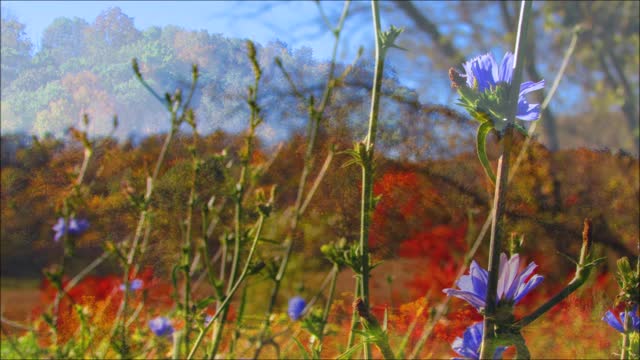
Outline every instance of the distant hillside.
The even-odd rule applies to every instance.
[[[174,26],[154,27],[141,31],[134,27],[133,20],[116,7],[98,16],[92,24],[78,18],[58,18],[44,30],[40,51],[32,55],[32,45],[24,36],[24,25],[13,19],[2,18],[2,133],[26,132],[41,136],[47,133],[60,137],[68,127],[79,123],[83,113],[88,113],[93,120],[91,133],[105,135],[111,130],[112,118],[117,113],[121,122],[116,134],[120,139],[132,134],[150,134],[167,130],[168,124],[164,109],[136,80],[131,67],[131,59],[139,59],[142,73],[154,89],[162,94],[189,85],[192,64],[199,64],[200,78],[194,103],[200,131],[206,133],[218,128],[235,131],[243,128],[248,112],[245,100],[248,86],[252,78],[251,68],[247,59],[245,41],[203,31],[190,31]],[[329,64],[316,62],[310,48],[290,49],[285,43],[274,42],[258,46],[259,61],[265,70],[259,96],[267,121],[262,136],[280,141],[292,131],[302,126],[307,111],[293,95],[290,86],[274,62],[276,57],[280,58],[299,90],[314,93],[319,99]],[[365,102],[368,98],[367,88],[372,78],[370,64],[361,61],[346,81],[354,86],[347,95],[336,95],[345,102]],[[390,78],[386,84],[389,92],[402,92],[415,100],[416,95]],[[363,104],[357,104],[351,111],[362,114]],[[338,72],[345,67],[338,65]]]
[[[79,18],[58,18],[44,30],[39,51],[34,53],[32,44],[24,35],[25,26],[15,19],[2,16],[1,134],[25,133],[40,136],[50,134],[60,138],[69,126],[78,125],[85,112],[92,118],[90,134],[107,135],[112,129],[113,116],[118,115],[120,124],[114,135],[121,140],[159,133],[168,129],[169,123],[165,110],[137,81],[131,68],[131,59],[138,58],[143,75],[159,94],[189,85],[191,64],[199,64],[200,78],[193,103],[200,133],[208,133],[217,129],[236,132],[244,128],[248,114],[245,98],[252,75],[246,54],[245,41],[203,31],[189,31],[176,26],[152,27],[142,31],[134,27],[134,21],[117,7],[103,12],[91,23]],[[439,115],[432,105],[419,104],[417,91],[401,85],[391,63],[385,76],[381,148],[393,156],[417,158],[455,153],[465,150],[468,144],[456,139],[468,137],[474,130],[462,119],[454,124]],[[275,58],[279,57],[299,91],[320,97],[329,67],[327,63],[315,61],[311,48],[293,49],[278,41],[258,46],[259,61],[265,71],[258,96],[266,121],[259,131],[259,136],[270,145],[285,139],[306,125],[307,109],[294,95],[290,85],[276,65]],[[598,113],[558,114],[557,131],[562,147],[621,148],[636,155],[634,134],[621,130],[626,127],[621,113]],[[368,112],[372,70],[372,60],[364,58],[357,62],[341,86],[335,91],[332,105],[327,113],[328,127],[347,128],[362,136]],[[338,64],[338,73],[348,65]],[[600,121],[605,116],[609,122]]]

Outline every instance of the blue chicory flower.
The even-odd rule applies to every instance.
[[[138,290],[142,288],[144,284],[143,280],[139,279],[135,279],[131,281],[129,285],[129,289],[132,291],[134,291]],[[119,288],[122,291],[126,290],[125,289],[125,285],[123,284],[121,284]]]
[[[74,236],[79,235],[84,232],[89,228],[89,224],[88,220],[84,219],[79,219],[71,218],[68,223],[68,226],[63,217],[60,217],[57,222],[52,228],[55,232],[54,241],[57,242],[67,233]]]
[[[301,317],[306,306],[306,302],[305,301],[302,297],[298,296],[294,296],[289,300],[288,307],[288,313],[289,317],[293,320],[297,320]]]
[[[151,320],[150,320],[148,324],[150,329],[155,335],[163,337],[172,335],[174,330],[171,324],[169,319],[165,317],[157,317]]]
[[[537,266],[533,261],[521,272],[519,272],[520,262],[519,255],[515,254],[511,258],[507,260],[507,255],[502,253],[500,257],[499,276],[497,291],[497,301],[513,305],[517,304],[521,299],[542,282],[544,276],[538,275],[531,275]],[[459,289],[452,289],[450,288],[442,290],[448,295],[460,298],[468,302],[478,310],[485,308],[485,302],[488,284],[488,271],[482,268],[474,261],[472,261],[469,275],[462,276],[456,283]]]
[[[607,311],[602,319],[604,321],[616,330],[624,334],[625,312],[619,313],[619,318],[614,315],[611,311]],[[640,332],[640,318],[638,315],[638,304],[629,313],[631,320],[631,331],[636,332]]]
[[[463,358],[453,358],[456,359],[469,359],[476,360],[480,358],[480,354],[483,332],[483,322],[477,322],[467,328],[463,334],[463,338],[457,337],[452,344],[452,349]],[[508,347],[498,347],[495,351],[493,359],[500,359],[503,353]]]
[[[493,91],[499,83],[511,84],[513,73],[514,54],[506,52],[499,66],[490,53],[478,56],[469,61],[465,62],[463,66],[466,74],[460,76],[466,77],[466,83],[469,88],[476,89],[482,93],[488,90]],[[518,105],[516,116],[519,120],[530,121],[537,120],[540,116],[540,112],[541,108],[540,104],[529,104],[525,97],[525,95],[531,92],[543,89],[545,84],[544,80],[535,83],[530,81],[521,83],[519,92]]]

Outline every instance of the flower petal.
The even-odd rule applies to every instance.
[[[497,295],[496,299],[499,301],[501,299],[504,292],[505,283],[504,273],[505,275],[505,269],[508,265],[508,261],[509,261],[506,254],[501,252],[500,256],[499,265],[498,279],[497,290]]]
[[[483,331],[483,322],[476,322],[467,328],[464,333],[464,339],[465,343],[470,350],[474,350],[474,353],[478,354],[477,353],[480,348],[482,339]]]
[[[540,104],[529,104],[525,98],[521,97],[518,102],[518,107],[516,117],[521,120],[526,121],[533,121],[537,120],[540,116],[541,109]]]
[[[502,356],[504,352],[508,347],[504,346],[500,346],[498,347],[497,347],[494,354],[493,359],[502,359]]]
[[[466,275],[460,277],[456,284],[459,289],[463,291],[471,292],[472,293],[476,293],[474,285],[472,276]]]
[[[54,240],[57,243],[64,234],[66,230],[65,218],[60,217],[57,222],[51,229],[55,231]]]
[[[485,307],[485,299],[480,297],[474,293],[455,289],[452,289],[444,289],[443,292],[450,296],[454,296],[464,300],[473,306],[478,310]]]
[[[157,317],[151,320],[150,320],[148,324],[150,329],[155,335],[160,336],[170,336],[174,330],[170,322],[170,320],[164,317]]]
[[[492,55],[489,52],[488,54],[482,55],[472,60],[471,65],[471,69],[475,78],[476,78],[478,85],[478,91],[483,92],[491,87],[495,86],[498,79],[498,67]]]
[[[474,260],[471,264],[470,269],[470,273],[473,284],[473,291],[476,295],[482,299],[486,299],[486,294],[488,283],[488,272],[479,266]]]
[[[506,260],[504,268],[501,263],[499,277],[498,288],[498,292],[497,297],[499,301],[501,299],[510,300],[513,298],[508,295],[517,277],[519,269],[520,263],[519,255],[515,254],[507,262]],[[506,254],[503,253],[501,257],[501,261],[507,257]]]
[[[632,319],[632,328],[636,330],[634,331],[640,332],[640,317],[638,314],[638,305],[636,304],[632,310],[631,309],[630,315]]]
[[[519,97],[522,97],[531,92],[543,89],[545,85],[545,81],[544,79],[536,83],[530,81],[524,82],[520,85]]]
[[[514,280],[511,285],[506,291],[505,298],[510,299],[514,298],[518,289],[528,280],[530,276],[537,267],[536,262],[531,262]]]
[[[611,311],[607,311],[602,319],[602,320],[606,322],[612,327],[616,330],[620,332],[624,332],[624,329],[619,319],[615,317],[615,316]]]
[[[527,283],[519,286],[514,297],[514,304],[518,303],[518,302],[532,290],[540,284],[544,279],[544,277],[540,275],[534,275]]]
[[[499,70],[498,82],[504,82],[510,84],[512,80],[513,71],[514,55],[510,52],[506,52],[502,60]]]
[[[476,354],[472,352],[471,351],[465,344],[463,339],[459,337],[457,337],[452,344],[452,349],[458,354],[464,357],[464,359],[467,359],[476,357]]]
[[[306,306],[306,302],[302,297],[298,296],[294,296],[289,300],[288,307],[288,314],[293,321],[298,320],[303,314],[303,312]]]
[[[462,64],[466,74],[466,82],[469,88],[473,88],[474,86],[475,78],[473,74],[472,67],[471,65],[473,60],[472,61],[468,61]]]

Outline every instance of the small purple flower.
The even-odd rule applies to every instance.
[[[131,281],[129,285],[129,289],[132,291],[136,291],[142,288],[144,284],[143,280],[139,279],[135,279]],[[123,291],[125,290],[125,285],[123,284],[122,283],[119,287],[120,290]]]
[[[205,326],[208,326],[211,321],[213,320],[213,316],[209,315],[206,315],[205,320]]]
[[[469,359],[476,360],[480,358],[480,354],[483,332],[483,322],[477,322],[467,328],[463,334],[463,338],[457,337],[452,344],[452,349],[458,354],[464,357],[461,359]],[[500,359],[503,353],[508,347],[498,347],[495,351],[493,359]],[[457,360],[462,358],[453,358]]]
[[[55,232],[54,241],[57,242],[63,237],[65,233],[76,236],[84,232],[89,228],[89,224],[88,220],[84,219],[78,219],[72,218],[69,220],[68,227],[64,218],[60,217],[57,222],[52,228]]]
[[[514,305],[518,303],[521,299],[542,282],[544,276],[538,275],[531,275],[537,266],[533,261],[521,272],[519,272],[520,262],[519,255],[515,254],[508,261],[506,254],[502,253],[500,257],[499,276],[497,290],[497,301]],[[452,289],[450,288],[442,290],[448,295],[460,298],[468,302],[479,310],[484,309],[488,283],[488,272],[482,268],[474,261],[472,261],[469,275],[462,276],[456,283],[459,289]]]
[[[150,320],[148,324],[150,329],[155,335],[163,337],[172,335],[174,330],[171,324],[169,319],[165,317],[157,317],[151,320]]]
[[[504,56],[499,66],[490,53],[478,56],[464,63],[463,67],[465,71],[466,83],[469,88],[476,89],[482,93],[486,91],[495,89],[497,85],[501,83],[510,84],[513,76],[513,71],[514,55],[508,51]],[[540,116],[540,104],[529,104],[525,97],[525,95],[531,92],[543,89],[545,84],[544,79],[536,83],[529,81],[521,83],[519,92],[518,105],[516,116],[519,120],[530,121],[537,120]]]
[[[302,315],[305,308],[306,304],[305,300],[302,297],[298,296],[294,296],[289,300],[288,307],[288,314],[291,319],[295,321],[299,319]]]
[[[612,327],[619,332],[624,333],[625,312],[619,313],[619,318],[616,317],[611,311],[607,311],[602,319],[604,321],[608,323]],[[631,332],[640,332],[640,318],[638,315],[638,304],[629,312],[631,319]]]

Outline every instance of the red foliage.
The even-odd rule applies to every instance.
[[[405,223],[416,214],[415,209],[420,199],[420,194],[414,191],[418,185],[418,178],[414,172],[388,172],[381,177],[373,186],[373,195],[382,197],[376,206],[372,218],[372,223],[370,229],[369,243],[371,247],[386,244],[390,239],[385,238],[385,228],[389,222],[396,223],[400,222]],[[400,209],[400,220],[392,216],[393,209]]]
[[[472,306],[465,303],[462,308],[451,313],[445,318],[439,321],[434,328],[435,339],[448,343],[451,343],[457,337],[462,337],[463,334],[466,328],[474,323],[483,320],[482,316]]]
[[[69,290],[68,294],[61,299],[57,313],[58,321],[57,325],[60,343],[64,343],[72,336],[79,325],[79,319],[74,309],[74,305],[86,306],[89,312],[87,316],[94,321],[97,321],[106,326],[110,326],[114,320],[122,299],[122,292],[120,288],[122,281],[121,277],[113,275],[106,276],[87,276],[75,286]],[[143,280],[143,287],[139,290],[134,292],[130,298],[131,306],[135,307],[142,299],[142,294],[146,292],[146,305],[164,307],[172,305],[171,292],[171,285],[159,279],[153,278],[153,269],[146,268],[137,274],[130,274],[130,280],[139,279]],[[52,305],[56,299],[57,289],[49,280],[43,279],[41,286],[41,303]],[[34,317],[40,316],[47,309],[43,307],[39,307],[33,310]],[[69,284],[70,279],[66,278],[63,281],[63,288]]]

